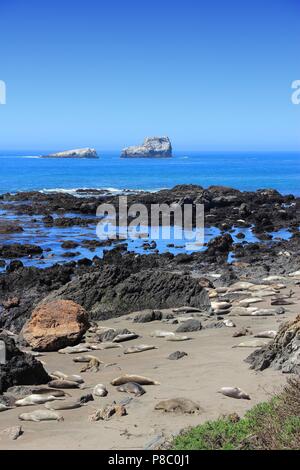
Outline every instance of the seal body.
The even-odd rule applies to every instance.
[[[141,345],[132,346],[124,350],[124,354],[129,354],[138,353],[150,350],[157,349],[158,349],[156,346],[152,345],[141,344]]]
[[[23,421],[31,421],[35,422],[46,421],[62,421],[64,420],[62,416],[56,412],[44,409],[45,410],[37,410],[30,413],[23,413],[19,415],[19,419]]]
[[[144,388],[138,383],[134,382],[128,382],[119,386],[118,386],[117,390],[121,392],[131,393],[135,395],[136,396],[140,396],[146,393]]]
[[[45,404],[45,407],[49,410],[68,410],[73,409],[80,408],[82,405],[79,400],[65,400],[61,402],[49,402]]]
[[[51,401],[64,399],[60,398],[53,395],[39,394],[32,394],[22,399],[17,400],[15,403],[16,406],[27,406],[39,404],[43,404]]]
[[[134,382],[140,385],[159,385],[159,382],[158,382],[147,377],[136,375],[125,374],[125,375],[120,376],[112,380],[111,384],[114,386],[122,385],[127,383],[130,382]]]
[[[66,389],[79,388],[79,384],[76,382],[68,380],[60,379],[56,379],[58,380],[53,380],[48,383],[49,387],[61,389]]]
[[[223,395],[231,398],[240,399],[245,399],[250,400],[250,396],[245,392],[241,389],[237,387],[222,387],[219,391],[219,393],[223,394]]]

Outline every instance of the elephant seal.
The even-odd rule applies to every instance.
[[[119,386],[118,386],[117,390],[121,392],[131,393],[135,395],[136,396],[140,396],[146,393],[146,392],[143,387],[139,384],[135,382],[128,382]]]
[[[166,340],[169,341],[186,341],[191,339],[193,338],[183,335],[175,335],[175,333],[173,337],[172,335],[167,337]]]
[[[20,414],[18,418],[23,421],[31,421],[35,422],[48,421],[64,421],[64,418],[59,414],[53,411],[52,411],[44,409],[40,410],[36,410],[30,413],[24,413]]]
[[[58,349],[58,353],[63,354],[67,354],[82,353],[90,351],[90,348],[82,345],[78,345],[76,346],[68,346],[59,350]]]
[[[53,380],[60,379],[76,382],[76,383],[80,384],[84,383],[84,381],[81,376],[77,375],[73,375],[69,376],[60,371],[55,371],[53,372],[49,375],[55,379]]]
[[[264,331],[259,333],[254,336],[257,338],[263,338],[274,339],[276,337],[277,333],[277,331],[273,330],[267,330],[269,331]]]
[[[175,334],[174,332],[159,330],[155,330],[149,335],[152,337],[163,338],[171,336],[175,336]]]
[[[223,395],[231,398],[240,399],[245,399],[249,400],[251,399],[249,395],[238,387],[223,387],[217,392],[222,394],[224,394]]]
[[[246,341],[233,346],[233,348],[260,348],[268,345],[270,343],[267,341],[263,341],[258,339],[254,339],[252,340]]]
[[[68,380],[60,379],[56,379],[58,380],[53,380],[48,383],[49,387],[54,388],[62,389],[66,389],[79,388],[79,384],[76,382]]]
[[[67,410],[79,408],[83,405],[82,404],[80,401],[81,400],[65,400],[62,402],[47,402],[45,405],[45,407],[49,410],[54,410],[52,411],[61,410]]]
[[[11,409],[13,408],[8,406],[7,406],[1,403],[0,404],[0,412],[5,411]]]
[[[95,356],[91,355],[80,355],[82,356],[78,356],[74,358],[73,357],[73,362],[78,363],[88,363],[92,360],[97,360],[99,359]]]
[[[160,383],[144,376],[125,374],[125,375],[117,377],[111,381],[111,385],[116,386],[122,385],[127,383],[130,382],[134,382],[140,385],[160,385]]]
[[[155,346],[153,345],[139,344],[141,345],[132,346],[124,350],[124,354],[129,354],[138,353],[150,350],[157,349],[159,349]]]
[[[54,395],[50,395],[42,394],[41,395],[37,394],[32,394],[22,399],[17,400],[15,403],[16,406],[28,406],[40,404],[44,404],[44,403],[56,400],[64,400],[64,398],[56,397]]]
[[[139,337],[139,335],[134,333],[126,333],[124,334],[119,334],[112,340],[114,343],[118,343],[135,339]]]
[[[97,384],[94,388],[93,390],[93,394],[94,396],[103,397],[107,396],[108,392],[105,386],[106,385],[101,384]]]
[[[200,406],[196,403],[189,399],[181,398],[177,398],[173,399],[165,400],[159,402],[155,407],[155,410],[162,410],[165,412],[179,412],[188,414],[197,413],[201,411],[202,411]]]

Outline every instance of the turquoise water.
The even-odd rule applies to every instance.
[[[41,159],[36,156],[42,153],[48,153],[48,150],[33,152],[27,150],[23,152],[0,153],[0,193],[24,190],[36,190],[51,189],[70,190],[78,188],[107,188],[119,190],[126,189],[136,189],[157,190],[163,188],[170,188],[177,184],[198,184],[206,187],[210,185],[223,185],[230,186],[243,190],[255,190],[261,188],[274,188],[285,194],[292,193],[300,196],[300,152],[195,152],[174,152],[174,157],[170,159],[119,159],[119,152],[110,152],[98,151],[100,156],[99,160]]]

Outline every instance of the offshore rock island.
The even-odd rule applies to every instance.
[[[131,146],[124,149],[121,154],[121,158],[167,158],[172,157],[172,146],[169,137],[146,137],[142,145],[138,146]]]
[[[93,148],[79,148],[81,149],[76,149],[59,152],[41,156],[41,158],[74,158],[81,159],[88,158],[90,159],[95,158],[99,158],[95,149]]]

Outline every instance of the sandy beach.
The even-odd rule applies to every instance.
[[[244,360],[254,349],[232,347],[253,337],[232,338],[233,333],[242,327],[249,327],[254,335],[265,330],[277,330],[281,322],[294,318],[298,311],[297,302],[300,297],[300,290],[291,279],[287,278],[288,286],[280,292],[287,293],[292,286],[295,291],[294,304],[287,307],[284,315],[266,317],[236,316],[230,317],[237,327],[210,328],[188,334],[192,339],[188,341],[178,342],[167,341],[163,338],[154,338],[149,335],[155,330],[175,331],[178,325],[159,321],[144,324],[132,323],[133,314],[115,319],[99,322],[99,325],[117,328],[127,328],[139,334],[139,338],[122,344],[123,348],[95,351],[91,353],[106,364],[116,364],[106,367],[102,366],[99,372],[90,372],[80,373],[84,380],[84,390],[65,390],[73,397],[77,398],[91,391],[96,384],[101,383],[107,385],[108,395],[104,398],[97,398],[82,408],[60,412],[64,418],[64,422],[19,422],[18,414],[44,408],[44,405],[21,407],[3,412],[0,416],[0,431],[10,426],[22,424],[24,434],[14,442],[1,435],[0,449],[137,449],[154,448],[184,428],[196,425],[224,414],[237,413],[241,416],[252,406],[269,398],[280,389],[287,379],[283,372],[270,369],[260,372],[252,371]],[[90,422],[89,417],[95,410],[115,401],[119,402],[129,395],[119,392],[110,384],[111,380],[125,373],[144,375],[160,382],[160,385],[145,386],[146,393],[140,397],[134,397],[126,407],[127,416],[113,417],[108,421]],[[179,397],[189,398],[199,403],[203,411],[199,414],[191,415],[172,413],[154,410],[154,406],[161,400]],[[45,353],[41,358],[48,372],[59,370],[67,374],[79,374],[83,364],[73,363],[73,354]],[[226,397],[216,392],[223,386],[238,386],[250,394],[251,400],[238,400]],[[156,349],[135,354],[123,355],[124,348],[140,343],[155,345]],[[168,355],[176,350],[185,351],[188,355],[175,362],[167,359]],[[259,303],[255,305],[259,308],[270,308],[270,298],[266,297]]]

